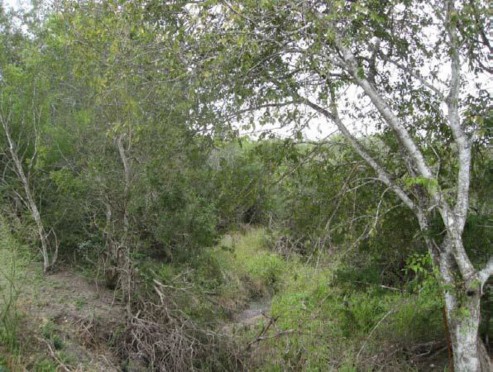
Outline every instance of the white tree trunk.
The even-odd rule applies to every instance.
[[[58,244],[55,245],[55,249],[51,258],[50,257],[48,238],[41,217],[40,213],[34,198],[30,187],[28,178],[25,173],[20,159],[17,153],[14,142],[11,137],[9,125],[5,119],[1,117],[2,124],[9,146],[9,151],[14,163],[15,171],[20,179],[23,186],[28,207],[35,222],[39,239],[41,244],[41,251],[43,259],[43,269],[45,273],[49,271],[55,263],[57,259],[58,249]]]
[[[447,237],[442,245],[442,254],[440,258],[440,271],[445,291],[445,307],[448,323],[449,334],[452,348],[455,371],[488,372],[493,371],[493,367],[485,347],[479,336],[481,290],[482,285],[478,280],[469,285],[459,282],[460,273],[456,265],[457,258],[450,253],[453,243],[453,241]]]
[[[460,306],[454,306],[458,304],[447,303],[446,308],[449,325],[450,338],[452,343],[455,371],[477,371],[486,372],[493,371],[492,364],[482,340],[479,338],[478,331],[480,320],[480,300],[479,295],[468,296],[465,292],[460,299]]]

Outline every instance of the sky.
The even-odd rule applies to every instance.
[[[16,9],[20,9],[18,8],[29,6],[30,2],[29,0],[3,0],[3,4],[7,6]]]

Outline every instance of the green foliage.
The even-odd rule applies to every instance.
[[[424,187],[427,191],[431,194],[435,193],[438,189],[438,182],[435,178],[431,179],[423,177],[408,177],[404,179],[404,183],[407,187],[420,186]]]
[[[274,340],[264,342],[261,362],[253,360],[254,365],[271,366],[283,369],[324,370],[331,369],[371,369],[377,365],[367,364],[370,356],[380,352],[389,344],[400,352],[386,360],[385,352],[380,363],[393,363],[403,368],[412,368],[406,361],[406,347],[441,340],[444,336],[440,290],[435,274],[430,269],[430,262],[427,256],[416,255],[409,259],[405,269],[408,276],[414,275],[413,284],[407,289],[399,289],[381,286],[379,265],[375,266],[374,273],[359,273],[359,269],[344,267],[347,257],[331,258],[330,264],[325,263],[322,256],[319,266],[315,268],[294,257],[284,263],[283,285],[273,298],[271,314],[276,319],[276,331],[271,331]],[[278,332],[287,332],[285,336],[274,336]]]
[[[410,345],[441,340],[445,337],[445,331],[443,325],[443,315],[442,311],[443,307],[441,297],[437,297],[437,294],[423,293],[421,294],[415,294],[404,298],[390,317],[385,325],[378,330],[378,338],[383,342],[399,344],[403,347]]]
[[[40,360],[42,361],[37,362],[34,368],[34,372],[55,372],[58,368],[56,364],[51,360],[47,359]]]
[[[485,265],[489,251],[488,247],[490,247],[493,242],[493,232],[490,227],[493,222],[493,214],[487,211],[489,201],[485,200],[484,210],[477,213],[471,212],[468,217],[464,232],[464,244],[473,261],[479,265]]]
[[[225,281],[223,274],[224,267],[222,267],[219,261],[211,251],[204,251],[193,260],[191,261],[191,265],[194,270],[193,275],[193,282],[205,290],[214,291],[223,285]]]
[[[264,296],[277,290],[282,286],[286,264],[280,257],[268,251],[269,235],[264,229],[254,229],[249,231],[244,235],[233,235],[232,239],[234,243],[231,250],[220,249],[217,253],[222,267],[237,273],[240,278],[251,285],[252,296]]]
[[[18,347],[18,332],[20,320],[20,316],[17,306],[17,300],[27,274],[27,265],[29,261],[27,253],[27,248],[19,243],[12,235],[8,224],[3,216],[0,216],[0,345],[6,346],[8,350],[14,352]]]
[[[53,343],[54,350],[59,351],[63,349],[64,349],[65,345],[63,340],[60,336],[59,334],[57,325],[52,321],[50,320],[46,320],[42,326],[41,329],[41,333],[42,337],[49,341],[52,345]]]
[[[248,262],[246,268],[248,273],[254,278],[262,281],[262,282],[267,288],[271,288],[276,291],[277,289],[283,283],[279,283],[281,275],[285,268],[285,263],[277,255],[271,254],[266,254],[257,256],[252,260]]]
[[[256,224],[265,223],[272,214],[273,207],[272,202],[273,197],[271,183],[272,172],[268,165],[266,156],[262,152],[262,143],[252,143],[247,139],[239,139],[238,142],[220,144],[219,148],[210,154],[209,161],[211,168],[212,183],[208,197],[215,202],[219,218],[219,225],[223,231],[234,227],[241,223]]]
[[[408,282],[408,287],[410,291],[415,291],[431,297],[429,298],[435,297],[438,305],[440,302],[442,289],[440,283],[438,268],[434,267],[431,258],[429,254],[413,254],[408,258],[406,266],[404,270],[412,279]],[[409,275],[411,272],[413,276]]]
[[[216,237],[216,219],[214,206],[192,192],[187,192],[188,190],[181,188],[181,185],[176,185],[171,192],[161,192],[159,199],[152,203],[147,210],[140,210],[141,215],[139,225],[146,226],[152,226],[150,239],[150,243],[168,247],[175,253],[178,259],[186,258],[190,251],[197,247],[211,246],[214,242]]]

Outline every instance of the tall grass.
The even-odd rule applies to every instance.
[[[242,233],[235,232],[224,236],[217,246],[204,250],[184,267],[164,263],[154,271],[157,279],[169,288],[176,288],[170,295],[182,311],[196,321],[220,329],[232,330],[230,343],[234,345],[245,368],[252,371],[300,371],[415,370],[421,368],[418,356],[425,354],[433,355],[444,346],[443,325],[441,315],[441,303],[436,292],[439,288],[431,275],[416,277],[415,281],[399,288],[383,287],[377,280],[361,285],[361,273],[335,254],[321,254],[314,263],[294,254],[284,257],[272,250],[272,237],[265,229],[251,228]],[[236,323],[234,315],[259,302],[271,305],[270,314],[258,318],[258,325]],[[223,328],[224,323],[233,327]]]
[[[15,352],[18,347],[18,341],[19,313],[17,307],[17,303],[23,280],[26,274],[27,256],[27,249],[14,238],[4,217],[0,215],[0,345],[4,347],[9,352]]]
[[[269,249],[269,236],[264,229],[252,229],[245,234],[227,237],[212,253],[225,278],[222,295],[227,294],[224,290],[229,283],[231,296],[237,296],[245,290],[245,285],[250,283],[260,295],[272,296],[271,317],[276,321],[250,349],[250,354],[245,362],[249,369],[263,371],[301,370],[314,371],[337,370],[347,371],[389,369],[413,370],[419,367],[414,361],[416,355],[430,347],[442,348],[441,340],[444,340],[440,298],[437,294],[438,287],[431,274],[410,286],[399,289],[383,287],[377,282],[361,288],[353,280],[359,274],[353,269],[344,267],[344,261],[335,255],[319,257],[318,264],[311,264],[293,254],[285,259]],[[251,343],[268,323],[266,319],[257,329],[243,335],[247,344]],[[349,274],[343,276],[340,269],[349,270]]]

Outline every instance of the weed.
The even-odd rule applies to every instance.
[[[0,356],[0,372],[9,372],[9,368],[7,366],[7,360],[3,357]]]
[[[20,316],[17,310],[17,299],[19,295],[26,272],[28,257],[26,253],[27,249],[15,240],[3,218],[0,215],[0,344],[6,346],[9,351],[15,351],[18,347],[18,343],[17,336]]]
[[[63,341],[58,335],[54,335],[52,338],[54,348],[56,349],[54,350],[59,350],[63,349],[64,345]]]
[[[43,325],[41,331],[43,337],[50,340],[52,338],[55,328],[55,324],[49,320],[46,320]]]
[[[77,299],[75,302],[76,309],[79,311],[82,310],[87,303],[87,301],[85,299],[81,298],[82,299]]]
[[[52,342],[55,349],[55,350],[59,350],[63,349],[64,345],[64,343],[61,337],[56,333],[57,329],[56,324],[49,320],[47,320],[42,327],[41,332],[42,336],[46,339],[51,341]]]
[[[57,366],[52,361],[47,359],[44,359],[40,361],[34,366],[34,371],[37,372],[56,372],[57,370]]]

